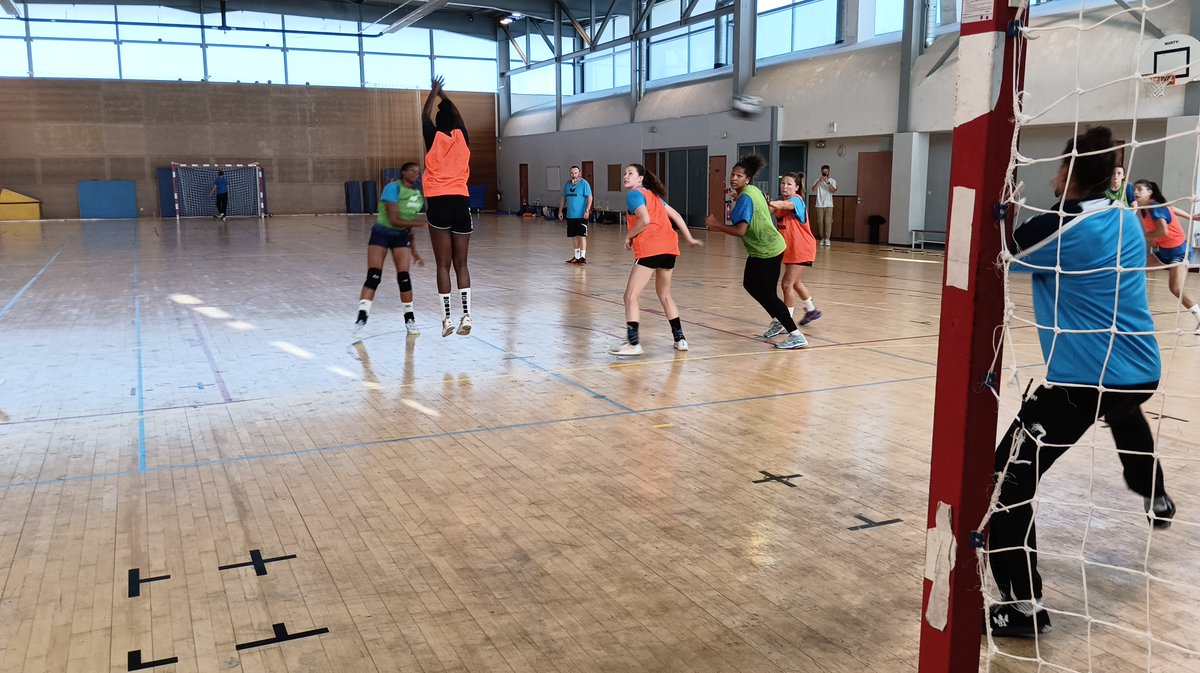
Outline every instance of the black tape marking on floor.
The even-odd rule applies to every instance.
[[[269,563],[297,558],[295,554],[286,555],[282,556],[264,559],[260,550],[254,549],[249,552],[252,561],[240,563],[219,566],[217,570],[225,570],[253,566],[257,576],[264,576],[268,574],[266,564]]]
[[[776,475],[764,470],[759,470],[760,474],[764,475],[765,479],[755,480],[751,482],[757,484],[771,482],[778,482],[790,488],[795,488],[798,486],[788,481],[791,479],[801,477],[801,474],[780,475]]]
[[[276,623],[272,626],[274,634],[274,638],[253,641],[236,645],[236,650],[242,650],[264,646],[302,638],[324,634],[329,632],[329,629],[324,627],[292,634],[289,634],[284,623]]]
[[[900,522],[903,520],[899,518],[895,518],[878,522],[873,521],[860,514],[856,514],[854,517],[864,522],[864,524],[858,526],[850,527],[846,530],[855,531],[888,525]]]
[[[128,651],[127,661],[128,671],[135,671],[174,664],[178,662],[178,658],[174,657],[146,662],[142,662],[142,655],[141,650]]]
[[[140,568],[135,568],[128,571],[128,598],[134,598],[140,596],[142,584],[170,579],[170,575],[150,577],[143,579],[140,576]]]

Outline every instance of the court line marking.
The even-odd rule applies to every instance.
[[[145,473],[147,465],[145,431],[144,374],[140,302],[140,277],[139,254],[138,225],[135,221],[133,228],[133,272],[132,276],[135,305],[135,317],[137,380],[138,456],[138,473]]]
[[[627,416],[636,416],[667,411],[691,409],[712,406],[765,400],[859,388],[924,381],[934,379],[933,375],[827,387],[740,398],[712,401],[649,409],[624,411],[504,425],[374,440],[226,458],[218,458],[181,464],[165,465],[147,469],[147,473],[162,473],[180,470],[251,462],[260,460],[318,454],[397,443],[404,443],[472,435],[535,427],[540,427]],[[27,487],[36,487],[135,475],[140,473],[130,470],[5,484],[0,484],[0,490]]]
[[[31,279],[0,309],[0,319],[20,300],[23,295],[44,273],[66,248],[70,245],[71,240],[62,245],[59,249]]]
[[[214,357],[207,343],[207,340],[204,334],[194,311],[185,309],[192,323],[201,347],[205,355],[214,377],[215,381],[225,403],[229,403],[233,401],[218,368]]]

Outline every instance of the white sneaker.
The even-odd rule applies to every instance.
[[[455,329],[452,319],[448,317],[443,319],[442,328],[442,336],[446,337],[453,333]]]
[[[681,339],[674,342],[674,347],[676,351],[689,351],[689,345],[685,339]]]
[[[775,344],[775,348],[780,349],[799,349],[806,348],[808,344],[806,337],[800,333],[790,335],[786,340]]]
[[[780,321],[773,319],[769,326],[762,336],[769,339],[784,333],[786,331]]]
[[[420,330],[415,320],[405,320],[405,326],[408,336],[420,336]]]
[[[457,332],[458,335],[469,335],[472,328],[472,320],[470,315],[463,315],[460,322]]]
[[[641,355],[643,351],[641,344],[631,344],[626,341],[624,341],[609,350],[609,354],[620,356],[634,356]]]

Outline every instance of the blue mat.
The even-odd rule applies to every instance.
[[[80,181],[78,185],[79,217],[85,219],[125,219],[138,217],[138,211],[135,182],[127,180],[117,180],[113,181]]]

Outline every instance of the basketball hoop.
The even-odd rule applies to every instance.
[[[1145,75],[1141,77],[1142,81],[1143,91],[1146,96],[1153,97],[1164,97],[1167,86],[1176,85],[1176,76],[1172,74],[1160,76],[1156,75]]]

